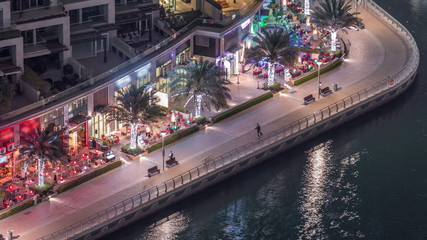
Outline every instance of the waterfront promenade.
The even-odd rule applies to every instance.
[[[336,81],[341,90],[306,106],[302,104],[304,96],[311,94],[317,97],[317,81],[313,80],[295,88],[287,93],[277,94],[274,98],[245,111],[166,147],[166,151],[173,150],[180,164],[152,178],[147,178],[147,168],[157,164],[161,170],[162,159],[160,151],[156,151],[131,162],[128,162],[118,169],[99,177],[43,203],[0,221],[0,233],[5,235],[7,230],[14,229],[14,237],[19,235],[19,239],[35,239],[59,230],[81,219],[92,215],[119,202],[175,176],[202,163],[202,159],[208,156],[214,157],[227,152],[246,143],[257,140],[254,128],[257,122],[261,124],[264,135],[274,130],[289,124],[313,112],[318,110],[399,72],[409,59],[409,51],[404,40],[391,29],[371,15],[361,10],[361,16],[367,28],[362,31],[349,31],[349,35],[340,35],[351,42],[349,55],[344,63],[338,68],[321,76],[322,86],[330,86]],[[243,101],[247,97],[262,94],[262,90],[256,90],[256,81],[249,75],[244,75],[239,78],[240,85],[235,84],[237,79],[232,80],[233,95]]]

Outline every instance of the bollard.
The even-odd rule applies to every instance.
[[[338,89],[337,83],[334,83],[332,84],[333,90],[335,93]]]
[[[13,230],[8,230],[7,233],[7,240],[12,240],[13,238]]]

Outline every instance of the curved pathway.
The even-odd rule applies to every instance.
[[[200,164],[205,157],[210,156],[214,157],[227,152],[246,143],[256,140],[255,124],[259,122],[263,128],[262,131],[266,134],[297,120],[304,116],[333,103],[386,78],[398,72],[405,65],[409,58],[409,52],[404,40],[391,29],[376,18],[368,13],[361,10],[366,29],[362,31],[349,31],[348,35],[340,35],[351,43],[349,56],[339,68],[321,76],[322,86],[331,86],[335,81],[342,89],[307,106],[301,104],[303,97],[309,94],[317,95],[317,81],[311,81],[296,87],[294,93],[278,94],[273,98],[250,109],[242,112],[180,141],[166,147],[166,151],[173,150],[180,164],[152,178],[146,178],[146,169],[158,163],[160,170],[162,161],[161,151],[157,151],[132,162],[127,162],[118,169],[97,178],[64,193],[50,200],[0,221],[0,233],[5,235],[7,230],[12,229],[15,236],[19,235],[19,239],[35,239],[67,227],[71,224],[105,209],[142,191],[158,184]],[[241,84],[232,86],[234,96],[244,102],[250,96],[259,95],[264,92],[256,89],[256,82],[248,75],[241,75],[239,80]]]

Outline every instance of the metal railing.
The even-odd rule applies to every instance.
[[[168,193],[184,185],[202,177],[214,171],[219,170],[225,166],[237,161],[243,157],[247,156],[278,142],[283,142],[286,144],[292,144],[292,139],[302,132],[311,129],[321,124],[326,120],[352,107],[363,103],[374,98],[391,89],[396,89],[402,84],[410,80],[417,70],[419,62],[419,55],[418,48],[414,40],[407,30],[393,18],[391,18],[379,7],[379,12],[392,21],[401,32],[404,32],[410,43],[409,47],[411,51],[411,59],[398,73],[354,94],[311,114],[304,117],[288,125],[270,133],[258,141],[246,144],[211,160],[206,161],[202,164],[192,169],[166,181],[159,185],[142,192],[111,207],[95,214],[72,225],[42,238],[39,240],[52,240],[65,239],[80,234],[97,226],[108,223],[115,220],[120,216]],[[372,3],[373,9],[378,9],[378,6]],[[373,1],[367,1],[369,4]]]

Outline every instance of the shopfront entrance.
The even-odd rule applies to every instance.
[[[10,154],[4,155],[0,155],[0,179],[6,178],[7,177],[11,177],[13,173],[13,155],[11,152]]]
[[[87,122],[80,124],[77,126],[71,128],[69,132],[69,145],[70,149],[76,149],[78,150],[82,148],[83,147],[87,146]]]

